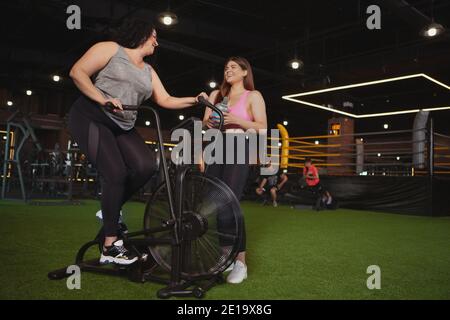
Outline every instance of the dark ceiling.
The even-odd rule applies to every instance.
[[[178,15],[179,23],[169,28],[160,26],[158,32],[160,47],[150,61],[158,72],[168,91],[173,95],[182,96],[210,90],[207,85],[210,79],[222,80],[223,60],[232,55],[244,56],[253,64],[257,88],[265,97],[271,126],[288,119],[290,135],[325,134],[331,113],[282,100],[282,95],[415,73],[424,73],[450,85],[450,31],[434,39],[421,37],[420,32],[430,21],[432,14],[436,21],[450,28],[450,0],[435,0],[431,11],[431,0],[344,0],[285,1],[229,0],[172,0],[169,7]],[[62,93],[73,100],[78,93],[67,75],[71,65],[94,42],[106,39],[109,28],[125,17],[136,15],[152,18],[168,8],[168,1],[138,1],[104,0],[86,1],[19,0],[0,2],[1,43],[0,60],[0,85],[17,95],[24,95],[24,88],[33,88],[36,95],[49,96]],[[377,109],[390,110],[385,101],[394,100],[403,105],[412,100],[417,100],[413,95],[421,90],[427,92],[424,103],[433,103],[433,89],[425,90],[421,81],[411,81],[409,85],[404,84],[382,90],[359,90],[355,102],[367,101],[366,111],[376,113]],[[383,123],[389,122],[394,130],[412,127],[413,115],[400,116],[358,120],[356,127],[358,131],[381,129]],[[66,8],[72,4],[80,5],[82,15],[82,30],[71,31],[66,28]],[[381,30],[369,30],[366,26],[366,7],[375,3],[381,7]],[[450,111],[441,111],[434,114],[437,130],[449,134]],[[176,125],[179,112],[161,111],[165,127]],[[298,72],[289,68],[288,63],[296,53],[305,64]],[[51,82],[51,74],[60,74],[64,80],[57,84]],[[439,103],[450,105],[445,89]],[[49,114],[56,106],[49,102],[45,109]],[[185,115],[199,115],[200,111],[185,111]],[[70,103],[65,102],[64,110],[68,110]]]

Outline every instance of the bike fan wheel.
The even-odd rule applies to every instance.
[[[183,185],[183,198],[180,222],[180,235],[183,240],[181,248],[182,252],[181,274],[183,278],[192,279],[206,277],[223,271],[233,262],[237,255],[242,234],[242,216],[239,203],[230,188],[220,180],[197,173],[191,172],[186,175]],[[147,205],[144,218],[144,228],[155,228],[168,223],[171,219],[168,201],[166,185],[162,184],[154,194]],[[148,248],[158,264],[168,271],[172,270],[172,247],[168,245],[155,245]],[[173,236],[174,228],[168,228],[168,230],[147,236],[155,238],[169,239]]]

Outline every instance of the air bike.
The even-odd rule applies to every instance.
[[[242,233],[242,215],[238,201],[229,187],[221,181],[200,172],[193,166],[184,164],[176,166],[175,173],[170,176],[164,150],[160,121],[157,111],[150,106],[124,106],[124,110],[148,110],[153,113],[157,129],[160,164],[164,180],[148,200],[143,217],[143,229],[135,232],[129,232],[125,224],[121,222],[118,226],[118,237],[123,239],[125,246],[136,253],[140,259],[130,266],[106,265],[99,264],[98,249],[102,249],[104,238],[103,226],[94,239],[86,243],[79,249],[74,262],[82,272],[92,272],[125,277],[135,282],[153,281],[167,286],[157,291],[157,298],[192,297],[202,298],[207,290],[224,281],[222,273],[236,258]],[[49,279],[62,279],[70,276],[68,266],[48,273]],[[219,129],[223,128],[223,113],[205,99],[200,99],[200,104],[210,108],[219,114]],[[96,258],[87,259],[89,249],[92,254],[92,248],[96,249]],[[191,118],[184,121],[183,125],[187,125],[196,118]]]

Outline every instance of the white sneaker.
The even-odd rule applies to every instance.
[[[231,272],[228,276],[227,278],[227,282],[233,284],[238,284],[240,283],[247,278],[247,266],[242,262],[238,260],[236,260],[234,264],[233,270]]]
[[[229,272],[233,270],[235,263],[233,263],[223,272]]]
[[[276,201],[273,201],[273,207],[277,207],[278,205]]]

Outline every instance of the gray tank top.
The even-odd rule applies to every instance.
[[[139,68],[131,62],[123,47],[119,46],[117,53],[112,57],[108,63],[96,76],[94,80],[94,86],[100,90],[107,99],[115,98],[120,100],[123,105],[140,105],[146,100],[150,98],[152,94],[151,67],[146,62],[143,69]],[[137,116],[137,111],[120,111],[113,113],[107,111],[106,109],[102,108],[103,112],[117,124],[122,130],[129,130],[134,127]]]

